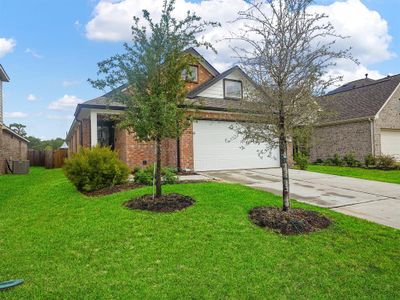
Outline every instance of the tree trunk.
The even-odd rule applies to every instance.
[[[156,192],[155,196],[157,197],[161,197],[162,193],[162,186],[161,167],[161,139],[157,139],[156,142],[156,171],[155,178]]]
[[[290,207],[289,182],[289,172],[288,163],[287,144],[285,126],[285,120],[282,112],[280,115],[280,134],[279,138],[280,158],[280,163],[282,171],[282,192],[283,208],[282,206],[283,211],[288,211]]]

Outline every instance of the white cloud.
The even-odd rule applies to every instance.
[[[39,59],[43,58],[43,55],[38,54],[36,51],[29,48],[28,47],[25,51],[25,53],[32,55],[33,57]]]
[[[81,84],[83,82],[79,80],[65,80],[62,82],[62,86],[65,87],[69,87]]]
[[[358,66],[350,62],[343,66],[338,65],[332,72],[338,72],[345,76],[345,80],[352,79],[356,76],[363,75],[364,72],[380,76],[379,72],[368,69],[368,65],[390,59],[396,55],[389,50],[391,39],[388,30],[388,24],[379,13],[370,9],[360,0],[347,0],[343,1],[337,1],[329,5],[315,5],[310,8],[312,11],[327,14],[331,23],[335,26],[337,33],[346,36],[350,36],[350,38],[338,41],[337,46],[343,49],[351,47],[353,55],[362,64]],[[200,49],[200,52],[221,72],[235,63],[234,54],[226,38],[231,36],[231,32],[237,32],[245,25],[244,21],[231,23],[237,16],[238,11],[246,9],[247,5],[244,0],[210,0],[193,3],[188,0],[176,0],[175,16],[182,19],[188,10],[194,11],[205,20],[221,22],[222,27],[209,29],[203,36],[207,41],[211,41],[217,50],[218,54]],[[130,28],[133,16],[142,16],[142,10],[147,9],[155,20],[159,18],[161,12],[162,0],[123,0],[117,1],[101,0],[96,6],[93,12],[93,17],[86,25],[86,35],[88,39],[106,41],[129,41],[131,37]]]
[[[16,46],[16,42],[14,39],[0,38],[0,58],[13,51],[14,47]]]
[[[37,99],[37,98],[34,94],[30,94],[27,96],[27,100],[31,102],[38,100]]]
[[[5,112],[5,117],[7,118],[18,119],[22,119],[28,117],[28,114],[23,112]]]
[[[75,109],[76,105],[83,102],[83,100],[73,95],[68,95],[66,94],[61,98],[49,104],[48,108],[51,110],[66,111],[70,111]]]
[[[352,47],[352,54],[363,64],[369,64],[388,60],[396,55],[389,50],[389,46],[392,39],[388,31],[388,24],[384,18],[376,11],[371,10],[359,0],[349,0],[341,2],[338,1],[328,6],[312,6],[312,11],[326,14],[338,33],[344,36],[349,36],[349,39],[339,40],[335,46],[343,48]]]
[[[79,20],[76,20],[73,24],[76,30],[80,30],[82,26],[82,25]]]

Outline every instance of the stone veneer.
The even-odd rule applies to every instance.
[[[398,86],[390,99],[375,118],[361,120],[351,122],[351,121],[322,126],[316,128],[312,138],[310,153],[310,160],[315,161],[318,159],[325,159],[331,157],[336,153],[342,156],[348,153],[354,153],[358,160],[363,161],[366,154],[372,154],[376,156],[381,156],[381,129],[391,129],[400,130],[400,87]]]
[[[358,122],[337,124],[333,125],[317,127],[312,137],[310,153],[310,160],[314,162],[318,159],[326,159],[333,156],[336,153],[342,156],[348,153],[354,153],[358,160],[363,160],[365,155],[372,152],[371,131],[371,123],[367,120]]]

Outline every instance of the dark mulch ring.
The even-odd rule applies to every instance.
[[[93,197],[96,196],[101,196],[108,195],[119,192],[143,187],[144,185],[132,182],[122,184],[113,186],[114,187],[109,187],[93,191],[89,192],[82,192],[87,196]]]
[[[280,208],[263,206],[265,207],[257,207],[250,210],[249,217],[253,223],[261,227],[266,227],[272,229],[285,235],[294,235],[303,234],[320,230],[326,228],[331,224],[331,220],[317,212],[296,208],[290,209],[287,213]]]
[[[189,171],[181,170],[183,171],[179,171],[175,174],[178,175],[199,175],[199,174],[193,171]]]
[[[153,211],[160,212],[171,212],[181,210],[194,204],[195,200],[191,197],[173,193],[169,194],[165,194],[160,197],[153,197],[153,195],[146,195],[135,198],[123,204],[130,209],[136,209]]]

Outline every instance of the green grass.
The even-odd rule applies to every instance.
[[[352,177],[371,180],[400,184],[400,170],[381,170],[349,167],[333,166],[311,165],[310,164],[306,170],[310,171],[329,174],[343,176]]]
[[[280,205],[279,197],[243,186],[217,183],[185,184],[165,187],[166,192],[172,191],[190,195],[198,201],[195,205],[183,211],[167,214],[127,210],[120,205],[130,198],[149,192],[149,187],[98,198],[88,198],[79,194],[59,170],[32,169],[28,176],[0,176],[0,281],[18,278],[26,279],[24,285],[0,293],[0,299],[133,299],[221,298],[230,299],[274,299],[345,298],[400,299],[400,231],[327,210],[297,203],[293,206],[315,209],[331,217],[335,222],[328,230],[303,236],[283,236],[257,227],[248,220],[247,213],[252,207],[263,205]]]

